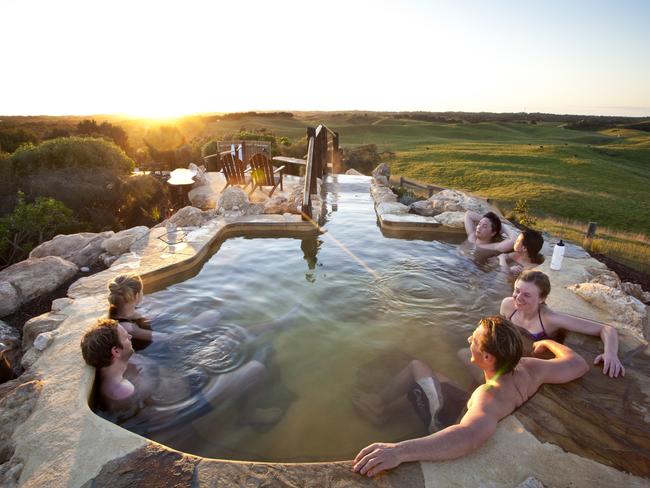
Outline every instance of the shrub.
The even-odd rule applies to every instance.
[[[376,166],[382,162],[380,155],[375,144],[371,144],[367,145],[362,145],[351,149],[343,148],[343,162],[344,170],[350,169],[354,169],[364,174],[369,175]]]
[[[67,138],[59,138],[45,141],[36,146],[32,145],[20,147],[11,157],[14,172],[17,177],[25,177],[41,170],[57,170],[66,168],[75,169],[81,172],[90,171],[96,168],[105,168],[117,174],[128,174],[134,167],[133,161],[118,147],[113,143],[102,139],[92,138],[71,137]]]
[[[533,215],[531,215],[527,200],[525,199],[518,199],[515,203],[513,210],[513,212],[518,223],[527,227],[531,227],[536,224],[536,220]]]
[[[35,144],[37,141],[37,137],[32,132],[21,129],[0,131],[0,151],[11,153],[15,151],[21,146],[27,144]]]
[[[171,207],[170,191],[169,187],[151,175],[129,177],[123,180],[119,191],[121,202],[118,212],[120,226],[126,228],[141,225],[151,226],[161,221],[167,209]]]
[[[130,151],[128,140],[128,136],[125,130],[119,126],[106,122],[99,124],[94,120],[85,120],[77,124],[77,133],[86,136],[104,138],[113,142],[126,152]]]
[[[18,192],[16,207],[12,213],[0,218],[0,258],[5,266],[27,258],[31,250],[41,243],[71,228],[74,222],[71,211],[63,203],[51,198],[39,197],[32,203],[27,203],[23,192]]]
[[[219,140],[217,139],[211,139],[201,147],[201,156],[204,157],[209,155],[216,154],[218,151],[218,144]]]

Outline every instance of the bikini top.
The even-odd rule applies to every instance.
[[[534,341],[546,339],[551,339],[546,332],[544,326],[541,316],[541,309],[538,308],[538,315],[541,327],[542,327],[542,331],[534,334],[530,332],[523,327],[517,326],[522,332],[522,334]],[[511,320],[518,310],[516,308],[510,316],[508,320]]]

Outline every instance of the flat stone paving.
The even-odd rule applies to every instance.
[[[117,267],[79,281],[69,290],[74,302],[63,310],[67,316],[54,343],[42,354],[29,372],[39,378],[39,394],[32,414],[13,434],[16,445],[14,458],[23,464],[19,485],[27,487],[112,487],[303,486],[336,487],[359,486],[402,487],[476,486],[517,486],[532,476],[547,486],[632,487],[649,486],[650,447],[648,403],[648,345],[634,336],[622,334],[621,346],[623,361],[628,371],[625,379],[615,380],[604,378],[599,368],[593,368],[586,378],[561,387],[546,386],[514,415],[500,422],[496,435],[476,452],[462,459],[438,463],[411,463],[371,480],[351,472],[351,463],[280,464],[233,462],[204,459],[174,451],[123,429],[95,415],[88,406],[94,375],[93,369],[84,365],[79,348],[79,341],[84,329],[106,312],[106,282],[116,274],[128,271],[141,273],[146,280],[168,279],[167,271],[184,266],[193,267],[218,237],[238,222],[212,221],[207,228],[185,230],[194,235],[180,251],[157,243],[157,233],[153,233],[148,244],[136,254],[124,256],[117,262]],[[561,273],[550,272],[553,288],[549,302],[555,308],[606,321],[612,320],[564,288],[565,284],[579,282],[593,259],[567,259]],[[308,231],[311,224],[275,217],[268,220],[255,218],[247,223],[263,230],[278,224],[282,230]],[[568,343],[584,354],[588,361],[598,352],[598,340],[568,337]]]

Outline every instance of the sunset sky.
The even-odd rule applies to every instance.
[[[189,113],[258,110],[393,110],[540,112],[650,116],[650,1],[382,1],[330,0],[324,3],[282,0],[272,1],[176,1],[0,0],[0,39],[2,66],[0,81],[0,115],[125,113],[137,116],[172,116]]]

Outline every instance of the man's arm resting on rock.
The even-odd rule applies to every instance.
[[[461,457],[477,449],[492,436],[496,429],[498,418],[493,414],[486,411],[488,397],[484,391],[477,391],[472,401],[472,405],[462,419],[460,423],[428,436],[392,444],[375,443],[363,449],[356,457],[354,461],[354,470],[371,477],[382,471],[393,468],[404,462],[423,461],[441,461]]]
[[[464,415],[459,424],[451,426],[427,437],[400,442],[404,462],[415,461],[442,461],[462,457],[474,451],[484,444],[495,433],[498,420],[484,411],[480,408],[473,408]]]
[[[583,358],[571,349],[552,340],[546,340],[538,341],[533,344],[533,355],[535,356],[541,353],[546,349],[554,354],[555,358],[548,360],[529,358],[522,359],[532,375],[539,383],[539,385],[546,383],[560,384],[569,382],[581,377],[588,372],[589,366]]]

